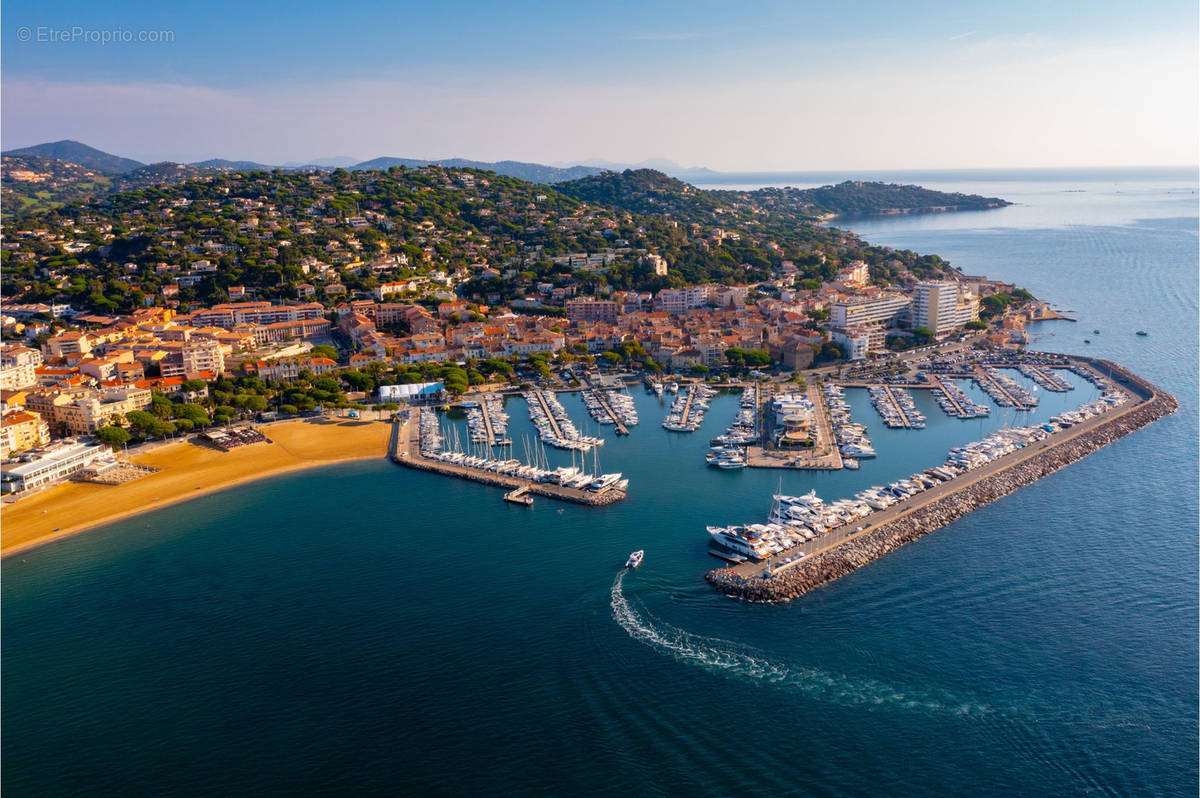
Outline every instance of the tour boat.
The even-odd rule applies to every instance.
[[[625,567],[630,568],[637,568],[641,563],[644,557],[644,550],[638,550],[631,553],[628,558]]]

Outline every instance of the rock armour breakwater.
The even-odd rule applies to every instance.
[[[753,601],[770,602],[791,600],[866,565],[910,542],[953,522],[972,511],[1026,486],[1175,411],[1179,405],[1175,398],[1137,379],[1138,385],[1150,389],[1150,399],[1081,434],[1067,439],[1030,458],[1017,461],[1010,467],[968,485],[961,490],[918,508],[902,517],[817,554],[784,572],[768,578],[747,577],[722,569],[708,571],[705,580],[728,595]]]

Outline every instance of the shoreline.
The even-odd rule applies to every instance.
[[[130,456],[129,462],[159,465],[161,471],[121,485],[111,486],[66,481],[2,507],[3,531],[0,535],[0,560],[139,515],[268,478],[341,463],[386,458],[390,423],[380,421],[350,423],[296,421],[278,423],[265,428],[272,442],[255,444],[228,452],[221,452],[183,440]],[[124,503],[106,510],[95,505],[106,500]],[[67,517],[66,523],[56,523],[55,508]],[[46,531],[36,528],[52,524],[59,528]],[[171,463],[172,459],[193,461]]]
[[[1132,383],[1148,393],[1148,397],[1114,416],[1100,419],[1101,423],[1064,438],[1043,450],[1025,453],[994,472],[967,482],[944,496],[907,508],[896,517],[868,531],[856,534],[812,555],[794,566],[769,578],[745,576],[730,569],[716,569],[706,572],[705,581],[728,596],[758,602],[789,601],[861,568],[907,544],[939,529],[980,508],[1035,482],[1176,411],[1179,403],[1173,396],[1113,364],[1097,361],[1122,371]]]

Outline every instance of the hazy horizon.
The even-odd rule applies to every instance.
[[[635,164],[654,158],[731,173],[1023,168],[1189,166],[1200,162],[1200,115],[1195,3],[1092,2],[956,5],[850,2],[835,8],[814,4],[748,3],[733,12],[718,2],[561,7],[518,1],[501,7],[469,2],[453,8],[365,3],[341,10],[302,2],[283,15],[267,9],[220,2],[199,8],[133,3],[114,10],[75,0],[50,8],[25,0],[13,0],[3,6],[3,149],[69,138],[142,162],[228,159],[280,164],[351,152],[361,161],[383,156],[572,164],[598,160]]]

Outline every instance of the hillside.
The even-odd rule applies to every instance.
[[[237,172],[214,170],[188,178],[197,167],[158,163],[139,170],[141,180],[179,179],[183,182],[112,192],[92,201],[74,203],[12,222],[7,230],[0,287],[11,301],[65,300],[80,309],[127,312],[149,300],[163,301],[168,286],[184,308],[229,300],[229,286],[241,286],[263,299],[294,300],[301,283],[316,285],[315,299],[331,304],[342,296],[368,295],[379,282],[417,276],[451,282],[458,294],[492,304],[523,299],[548,284],[589,294],[609,289],[649,291],[705,282],[732,284],[778,279],[786,262],[790,280],[824,280],[835,276],[841,263],[864,260],[877,279],[890,281],[943,274],[950,265],[936,257],[872,246],[847,232],[829,228],[794,210],[795,202],[771,191],[749,202],[741,192],[706,192],[655,173],[592,182],[616,192],[611,198],[583,201],[550,187],[482,171],[431,166],[383,171]],[[609,259],[599,270],[563,263],[566,254],[604,252]],[[624,207],[635,202],[660,201],[673,203],[671,211],[640,212]],[[670,264],[667,276],[657,275],[642,255],[659,254]]]
[[[560,191],[581,201],[600,202],[640,213],[664,213],[688,222],[709,222],[726,213],[743,218],[781,213],[807,219],[996,208],[1010,204],[1002,199],[936,191],[917,186],[854,181],[812,189],[766,188],[751,191],[703,190],[656,170],[639,169],[620,172],[609,171],[558,185]]]
[[[96,172],[107,175],[117,175],[129,172],[145,165],[141,162],[107,153],[76,141],[63,140],[56,142],[40,144],[4,152],[3,156],[37,156],[56,159],[85,167]]]
[[[0,175],[0,196],[6,215],[18,216],[72,202],[83,202],[112,189],[112,178],[80,165],[42,156],[4,155]]]

